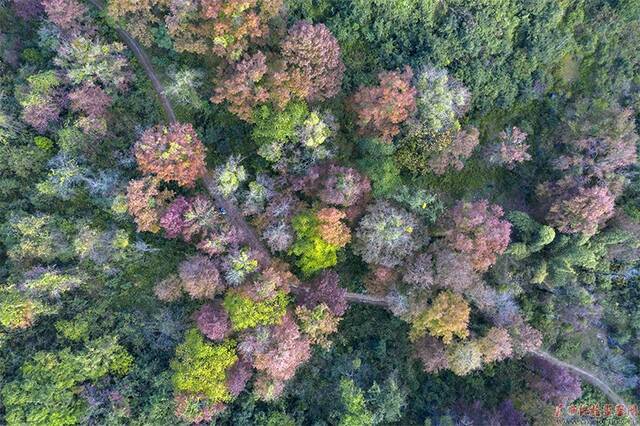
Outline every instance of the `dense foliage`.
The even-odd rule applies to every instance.
[[[640,319],[640,176],[637,165],[640,64],[640,3],[636,0],[447,0],[107,0],[7,0],[0,3],[0,425],[388,425],[466,425],[631,424],[629,417],[592,419],[583,414],[608,405],[627,414],[639,404]]]

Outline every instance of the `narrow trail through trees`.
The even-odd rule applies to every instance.
[[[244,240],[254,251],[261,266],[266,267],[272,263],[271,255],[258,236],[253,228],[245,219],[235,204],[230,200],[223,197],[216,188],[215,179],[210,172],[204,179],[205,185],[218,208],[223,210],[228,220],[243,234]],[[177,119],[173,108],[147,54],[135,39],[126,31],[114,25],[114,29],[118,35],[131,50],[140,63],[151,82],[169,123],[176,123]],[[606,383],[588,371],[563,361],[542,350],[534,350],[532,355],[546,360],[560,367],[567,369],[600,390],[604,394],[615,404],[625,404],[624,399],[610,388]],[[387,298],[355,293],[346,293],[347,302],[378,306],[388,308],[389,304]],[[104,4],[99,0],[87,0],[102,12],[105,8]],[[630,418],[633,425],[637,424],[635,416],[630,414]],[[301,288],[296,287],[292,290],[296,292],[305,291]]]
[[[542,350],[536,350],[531,353],[537,357],[541,358],[559,367],[569,370],[586,382],[597,388],[607,396],[612,403],[624,405],[628,408],[623,398],[615,392],[603,381],[593,374],[588,371],[576,366],[560,360],[547,352]],[[637,425],[637,419],[632,413],[627,410],[627,412],[633,425]]]
[[[155,71],[147,54],[133,37],[125,30],[117,26],[112,26],[113,29],[133,53],[142,66],[150,81],[167,118],[170,123],[175,123],[177,119],[173,108],[165,93],[164,89]],[[105,5],[99,0],[87,0],[94,6],[101,11],[105,11]]]

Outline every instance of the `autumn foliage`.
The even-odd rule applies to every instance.
[[[145,173],[154,174],[164,181],[174,181],[183,186],[192,186],[196,180],[205,174],[205,148],[190,124],[175,123],[169,126],[157,126],[146,130],[135,146],[135,156],[141,170]]]
[[[502,208],[496,205],[491,205],[485,200],[474,202],[459,202],[451,212],[450,217],[452,223],[451,227],[446,233],[446,240],[452,248],[471,257],[471,261],[475,269],[482,272],[487,270],[506,249],[509,243],[510,238],[511,224],[507,221],[501,219],[503,212]]]
[[[203,305],[195,314],[196,323],[200,331],[210,340],[219,341],[223,340],[229,333],[231,329],[231,326],[228,315],[221,305],[217,303]]]
[[[304,192],[310,195],[319,197],[325,203],[337,206],[349,207],[359,203],[365,200],[371,189],[370,180],[355,169],[334,164],[322,164],[309,169],[306,176],[302,179],[298,185],[301,186]]]
[[[483,356],[484,363],[487,363],[501,361],[511,356],[512,352],[511,338],[507,330],[503,328],[493,327],[487,332],[487,334],[479,340],[480,350]]]
[[[83,4],[75,0],[43,0],[42,4],[47,15],[51,21],[63,30],[71,31],[72,30],[78,30],[87,11],[86,6]]]
[[[499,142],[493,145],[489,148],[488,157],[489,162],[498,165],[502,165],[511,171],[518,163],[526,162],[531,159],[531,155],[528,153],[529,145],[525,143],[528,134],[517,127],[502,131],[499,135]]]
[[[185,291],[194,299],[212,299],[216,294],[224,289],[217,266],[208,256],[200,255],[195,255],[183,261],[179,267],[179,275]]]
[[[468,304],[460,295],[447,291],[439,292],[430,307],[422,314],[414,320],[410,336],[415,340],[421,337],[426,332],[435,337],[440,337],[446,345],[452,343],[454,336],[464,340],[469,334],[468,327],[470,312],[470,308]]]
[[[471,156],[479,141],[479,132],[474,126],[458,131],[450,129],[438,132],[422,127],[409,130],[408,134],[399,143],[395,156],[399,164],[414,173],[419,174],[432,173],[436,175],[442,175],[450,171],[458,171],[463,169],[465,161]]]
[[[208,2],[195,0],[193,1],[170,1],[169,6],[169,14],[165,20],[168,31],[174,42],[176,51],[203,54],[212,53],[217,56],[233,61],[239,59],[246,50],[251,42],[259,42],[269,34],[269,20],[278,14],[282,5],[282,0],[267,1],[263,0],[216,0]]]
[[[252,121],[253,110],[258,104],[266,102],[270,96],[268,90],[260,83],[267,72],[266,56],[262,52],[258,52],[250,56],[246,56],[241,60],[233,65],[219,81],[214,91],[214,94],[210,100],[214,103],[220,103],[227,101],[229,111],[235,114],[240,118],[246,121]]]
[[[335,208],[323,208],[316,213],[316,216],[319,222],[318,228],[320,236],[325,241],[338,247],[344,247],[351,239],[351,235],[350,230],[341,220],[345,218],[345,213]]]
[[[280,111],[284,110],[288,103],[293,100],[322,101],[333,97],[340,88],[344,67],[340,57],[340,50],[336,40],[330,32],[323,24],[313,25],[307,22],[299,22],[290,29],[280,46],[281,52],[267,55],[260,51],[250,54],[246,54],[237,62],[227,67],[219,78],[211,100],[215,103],[227,102],[229,110],[245,121],[253,122],[256,106],[271,103]]]
[[[351,99],[351,105],[357,116],[357,124],[361,135],[379,137],[389,143],[400,131],[399,125],[406,121],[416,109],[416,90],[412,85],[413,71],[407,65],[403,72],[395,71],[388,71],[382,72],[378,75],[379,85],[371,87],[360,87]]]
[[[348,305],[346,298],[346,290],[339,285],[339,275],[333,271],[325,271],[305,286],[298,296],[298,300],[300,304],[305,306],[311,310],[322,304],[326,305],[333,315],[340,317],[346,312]]]
[[[324,24],[314,25],[302,20],[289,29],[287,37],[281,43],[282,56],[287,64],[287,70],[292,81],[298,82],[299,87],[293,90],[301,97],[306,99],[310,102],[326,100],[336,95],[340,89],[342,79],[345,68],[340,56],[340,48],[335,38]]]
[[[558,228],[561,232],[570,233],[583,233],[587,235],[592,235],[596,233],[600,225],[613,216],[615,201],[615,197],[606,186],[598,186],[589,188],[580,188],[576,194],[565,199],[558,199],[550,206],[547,218],[550,224]]]
[[[537,391],[542,399],[553,404],[567,404],[582,396],[582,391],[579,378],[575,377],[566,370],[553,364],[546,360],[539,358],[534,358],[532,362],[534,369],[534,373],[529,378],[529,386],[533,389]]]
[[[164,207],[167,201],[171,196],[171,192],[159,189],[159,182],[157,178],[153,177],[146,177],[136,180],[130,181],[127,190],[127,200],[128,210],[135,220],[139,232],[149,231],[154,233],[160,231],[160,218]]]
[[[368,207],[366,214],[359,223],[356,233],[354,252],[362,257],[365,262],[388,267],[394,267],[400,264],[403,259],[415,251],[419,246],[417,233],[418,229],[418,220],[412,214],[385,201],[380,201]]]

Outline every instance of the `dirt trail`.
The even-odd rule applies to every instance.
[[[250,246],[257,257],[261,267],[266,269],[272,262],[272,258],[269,251],[260,239],[252,226],[248,224],[235,204],[230,200],[223,197],[216,188],[215,179],[210,172],[204,179],[205,185],[209,193],[214,200],[216,205],[224,211],[227,218],[232,225],[241,232],[244,242]],[[346,297],[349,302],[387,307],[388,305],[386,298],[354,293],[347,293]],[[303,288],[293,287],[293,292],[298,292],[303,291]]]
[[[141,46],[137,42],[129,33],[120,27],[114,26],[113,28],[119,36],[129,48],[140,63],[151,82],[154,90],[163,109],[169,123],[175,123],[177,120],[174,110],[170,102],[166,96],[164,89],[154,69],[148,56]],[[105,6],[103,2],[99,0],[87,0],[101,11],[105,11]]]
[[[272,260],[270,252],[262,242],[253,228],[248,224],[235,204],[230,200],[224,198],[217,190],[213,176],[209,173],[204,180],[206,188],[214,200],[217,207],[224,210],[229,221],[242,232],[245,242],[254,250],[262,267],[266,267],[271,264]],[[118,27],[113,27],[117,34],[131,50],[140,63],[151,82],[169,123],[175,123],[177,119],[172,106],[166,95],[163,87],[145,51],[129,33]],[[591,373],[578,367],[560,360],[545,351],[539,350],[533,352],[533,356],[542,358],[560,367],[565,368],[599,389],[615,404],[624,404],[624,400],[604,382]],[[347,293],[346,297],[348,302],[372,305],[388,308],[389,304],[387,298],[355,293]],[[87,0],[100,10],[104,10],[104,4],[99,0]],[[635,417],[631,417],[632,424],[637,425]],[[302,288],[294,288],[293,292],[301,292]]]
[[[568,363],[557,358],[545,351],[541,350],[536,350],[532,352],[533,356],[541,358],[559,367],[567,369],[585,381],[602,391],[609,399],[609,400],[615,404],[620,404],[627,406],[623,398],[610,388],[606,383],[590,372],[574,365]],[[630,419],[633,425],[637,425],[637,419],[630,413]]]
[[[223,210],[227,219],[237,230],[241,232],[244,242],[250,246],[257,257],[261,267],[266,269],[272,262],[271,255],[266,247],[259,238],[252,226],[247,223],[242,214],[234,203],[230,200],[223,197],[216,187],[215,178],[210,172],[204,179],[205,186],[219,209]]]

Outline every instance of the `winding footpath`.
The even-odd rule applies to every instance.
[[[532,352],[533,356],[541,358],[559,367],[569,370],[586,382],[597,388],[608,397],[611,402],[617,405],[623,405],[628,408],[623,398],[615,392],[603,381],[593,374],[588,371],[576,366],[560,360],[547,352],[539,349]],[[635,416],[627,410],[630,420],[633,425],[637,425],[637,420]]]
[[[259,238],[254,229],[245,219],[233,201],[223,197],[218,190],[212,173],[208,173],[204,180],[205,185],[217,207],[225,212],[227,218],[236,229],[240,230],[245,243],[249,245],[257,256],[261,267],[268,267],[272,262],[272,257],[269,251]],[[177,122],[176,114],[171,103],[167,97],[164,90],[147,54],[134,38],[124,29],[114,26],[113,28],[118,35],[131,50],[140,63],[151,82],[169,123]],[[542,350],[534,350],[531,355],[543,359],[559,367],[567,369],[602,392],[615,404],[626,405],[623,398],[615,392],[603,381],[588,371],[563,361]],[[388,308],[390,302],[384,297],[380,297],[363,294],[347,292],[346,296],[347,302],[378,306]],[[102,12],[105,8],[104,4],[99,0],[87,0]],[[293,287],[293,292],[298,294],[306,290],[301,287]],[[630,419],[633,425],[637,425],[635,416],[630,415]]]
[[[176,115],[172,106],[166,95],[163,87],[154,69],[148,56],[141,46],[137,42],[127,31],[117,26],[113,26],[113,28],[122,40],[133,53],[143,68],[150,81],[167,118],[168,122],[172,124],[177,122]],[[103,13],[105,10],[105,4],[100,0],[87,0]]]

